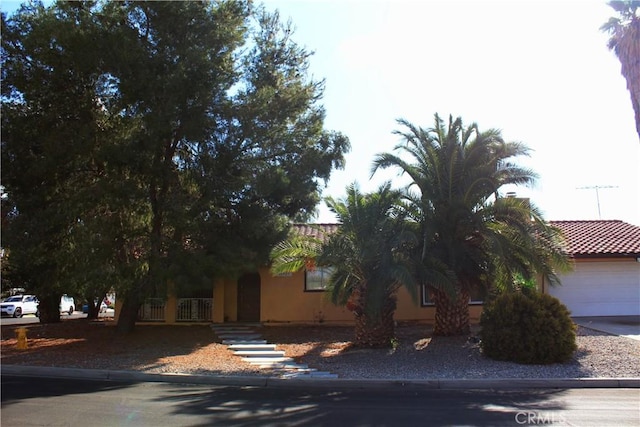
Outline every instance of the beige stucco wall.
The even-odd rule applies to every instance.
[[[224,289],[224,309],[223,314],[225,322],[230,322],[237,321],[237,280],[226,279],[222,281]]]
[[[302,323],[319,322],[348,323],[353,320],[353,315],[346,308],[333,305],[328,299],[326,292],[304,292],[304,272],[300,271],[289,276],[275,276],[266,268],[260,270],[261,284],[261,321],[266,322],[281,322]]]
[[[329,301],[325,292],[304,292],[304,271],[294,273],[289,276],[273,276],[267,268],[260,270],[261,284],[261,322],[274,322],[307,323],[311,322],[342,323],[353,323],[353,314],[344,307],[337,307]],[[407,289],[401,287],[398,292],[397,307],[395,314],[396,321],[416,321],[428,323],[433,323],[435,316],[435,306],[421,307],[419,301],[414,302]],[[482,305],[471,305],[470,310],[470,315],[473,322],[478,322],[482,309]]]
[[[344,307],[335,306],[330,301],[326,292],[308,292],[304,290],[304,270],[287,276],[273,276],[268,268],[264,268],[259,271],[261,283],[261,305],[260,321],[267,323],[316,323],[349,324],[353,322],[353,314]],[[216,279],[212,285],[213,308],[212,319],[213,323],[233,322],[237,321],[237,279]],[[427,323],[433,323],[435,316],[435,306],[420,307],[419,300],[414,302],[406,288],[400,288],[398,292],[397,307],[394,318],[399,322],[412,321]],[[165,323],[175,323],[176,299],[175,295],[169,295],[166,302]],[[482,309],[482,305],[470,305],[470,314],[472,322],[478,322]],[[119,306],[122,302],[119,298],[116,302],[116,316],[120,313]]]
[[[213,288],[213,306],[212,321],[215,323],[220,323],[224,322],[225,287],[224,284],[224,280],[218,279],[214,281]]]

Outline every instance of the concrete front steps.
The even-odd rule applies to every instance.
[[[297,363],[291,358],[285,356],[285,352],[280,350],[276,350],[276,344],[270,344],[263,340],[259,334],[256,334],[250,325],[242,325],[212,324],[211,327],[214,332],[230,350],[244,361],[261,369],[269,369],[278,374],[282,378],[337,378],[338,376],[329,372],[319,371],[306,365]]]

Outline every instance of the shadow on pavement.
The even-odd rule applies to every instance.
[[[27,378],[23,377],[7,375],[3,375],[1,383],[1,392],[0,399],[3,407],[22,400],[27,399],[42,397],[69,396],[78,395],[103,391],[116,390],[128,387],[131,383],[94,380],[62,379],[58,379],[43,381],[36,377]],[[28,388],[23,386],[26,380],[29,384]]]
[[[501,392],[489,391],[451,391],[447,390],[399,391],[343,390],[337,391],[246,388],[221,387],[210,390],[190,390],[175,386],[159,399],[163,402],[171,403],[175,415],[196,415],[203,421],[197,425],[223,425],[246,426],[283,425],[355,426],[360,425],[393,426],[416,425],[442,426],[459,425],[491,426],[502,425],[517,425],[516,418],[518,414],[543,411],[547,412],[562,411],[564,407],[556,403],[564,390],[538,390]]]

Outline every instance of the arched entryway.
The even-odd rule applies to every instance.
[[[260,304],[261,294],[260,289],[261,285],[260,276],[257,272],[243,275],[237,280],[237,318],[238,322],[260,322]]]

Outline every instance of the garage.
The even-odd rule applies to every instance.
[[[561,276],[562,285],[548,288],[548,293],[560,299],[568,308],[574,317],[590,316],[640,315],[640,263],[633,259],[628,259],[617,261],[604,261],[600,260],[590,261],[582,260],[575,262],[574,271]]]
[[[574,221],[550,221],[551,225],[560,229],[565,239],[565,247],[574,264],[574,270],[560,275],[562,285],[557,287],[543,286],[544,291],[556,297],[568,307],[574,317],[591,316],[619,316],[640,315],[640,226],[617,220],[576,220]]]

